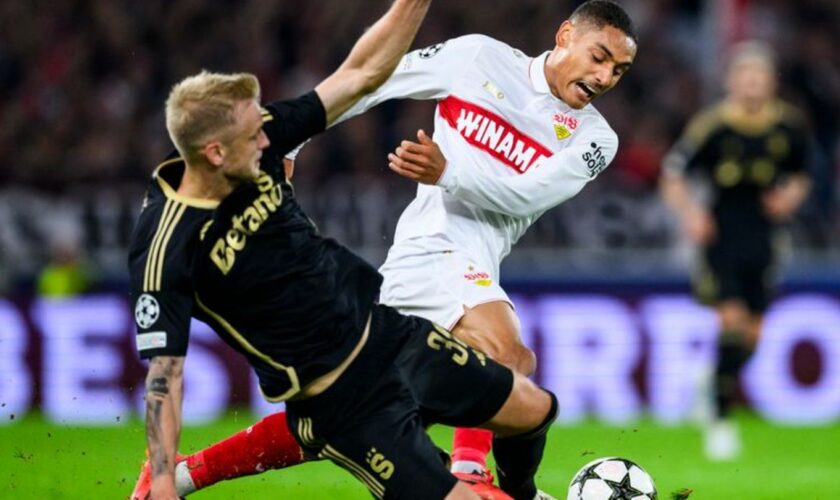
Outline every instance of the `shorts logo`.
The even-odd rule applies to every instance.
[[[607,165],[607,161],[602,149],[597,143],[593,142],[590,145],[591,150],[584,153],[581,158],[586,164],[590,178],[593,178],[601,172]]]
[[[155,332],[151,332],[137,335],[136,342],[138,351],[142,351],[150,349],[165,348],[167,344],[167,339],[166,332],[160,331]]]
[[[383,454],[378,452],[376,448],[371,448],[366,455],[366,461],[374,472],[379,475],[380,479],[386,480],[391,477],[395,469],[393,463],[385,458]]]
[[[158,302],[152,295],[147,294],[143,294],[137,300],[135,308],[135,319],[138,326],[143,329],[146,329],[150,327],[159,319],[160,309]]]
[[[553,124],[556,136],[559,140],[563,140],[569,138],[577,127],[578,127],[579,123],[577,119],[565,113],[558,113],[553,116]]]
[[[488,273],[480,271],[475,272],[473,266],[468,266],[468,272],[463,275],[466,280],[476,285],[484,287],[489,287],[492,283],[491,277]]]
[[[425,59],[431,58],[439,52],[444,46],[446,42],[441,42],[424,48],[419,50],[418,54],[420,58]]]

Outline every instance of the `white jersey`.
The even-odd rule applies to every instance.
[[[589,105],[580,110],[572,109],[550,92],[544,71],[546,53],[533,59],[506,44],[482,35],[468,35],[406,54],[390,79],[375,92],[365,97],[343,116],[341,121],[387,100],[397,98],[434,99],[438,101],[433,139],[438,143],[449,164],[437,186],[419,185],[416,197],[399,218],[393,246],[421,244],[428,251],[461,250],[497,276],[501,260],[510,252],[511,247],[541,214],[575,195],[610,163],[617,151],[617,136],[599,112]]]

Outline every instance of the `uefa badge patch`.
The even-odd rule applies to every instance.
[[[438,53],[444,46],[445,42],[434,44],[419,50],[419,57],[423,59],[428,59],[432,57]]]
[[[135,319],[138,326],[143,329],[146,329],[152,326],[158,320],[160,313],[160,308],[156,299],[152,296],[148,294],[143,294],[137,300],[135,308]]]
[[[556,136],[560,140],[564,140],[570,137],[579,124],[577,119],[565,113],[556,113],[553,117],[553,124]]]

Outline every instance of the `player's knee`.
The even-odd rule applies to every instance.
[[[542,435],[546,433],[557,417],[559,412],[559,404],[555,395],[551,392],[541,388],[537,388],[540,394],[533,399],[536,407],[534,415],[538,416],[536,423],[530,426],[523,435],[530,437],[534,437]]]
[[[511,394],[502,410],[493,421],[492,430],[500,437],[508,437],[533,433],[549,425],[557,416],[557,400],[553,394],[539,387],[523,375],[515,374],[514,383]]]
[[[521,344],[518,345],[522,347],[519,350],[519,358],[516,370],[523,375],[530,376],[536,371],[537,361],[536,355],[533,350]]]

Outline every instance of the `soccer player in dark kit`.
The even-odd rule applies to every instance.
[[[759,338],[763,315],[770,302],[779,256],[777,238],[781,225],[792,217],[807,195],[810,182],[806,172],[808,133],[805,121],[798,111],[776,97],[776,69],[771,49],[758,42],[743,42],[734,48],[726,76],[726,97],[721,101],[697,115],[664,161],[662,187],[665,202],[676,212],[688,236],[701,247],[702,259],[694,278],[695,292],[699,300],[714,307],[720,322],[716,367],[711,381],[707,384],[714,394],[708,397],[713,406],[706,431],[706,454],[713,460],[733,459],[741,448],[736,428],[728,417],[736,395],[740,371],[748,360]],[[686,178],[696,172],[711,188],[710,204],[704,205]]]
[[[167,102],[167,126],[180,154],[159,168],[138,226],[131,255],[138,324],[138,350],[151,361],[147,381],[147,433],[151,465],[151,493],[154,498],[175,498],[175,453],[179,434],[185,330],[192,312],[210,324],[231,346],[243,353],[255,370],[266,399],[287,402],[289,427],[306,456],[330,459],[356,476],[378,498],[479,498],[449,473],[424,430],[427,424],[481,425],[496,432],[497,465],[505,474],[501,486],[515,498],[536,498],[534,476],[545,442],[544,434],[558,411],[554,396],[454,339],[448,331],[422,319],[404,316],[374,302],[382,278],[373,268],[334,241],[321,237],[297,204],[283,168],[282,157],[297,144],[319,132],[390,73],[415,31],[429,2],[398,0],[383,20],[363,35],[346,63],[311,92],[292,100],[260,106],[257,78],[247,74],[225,75],[204,72],[177,83]],[[361,59],[363,70],[347,72]]]

